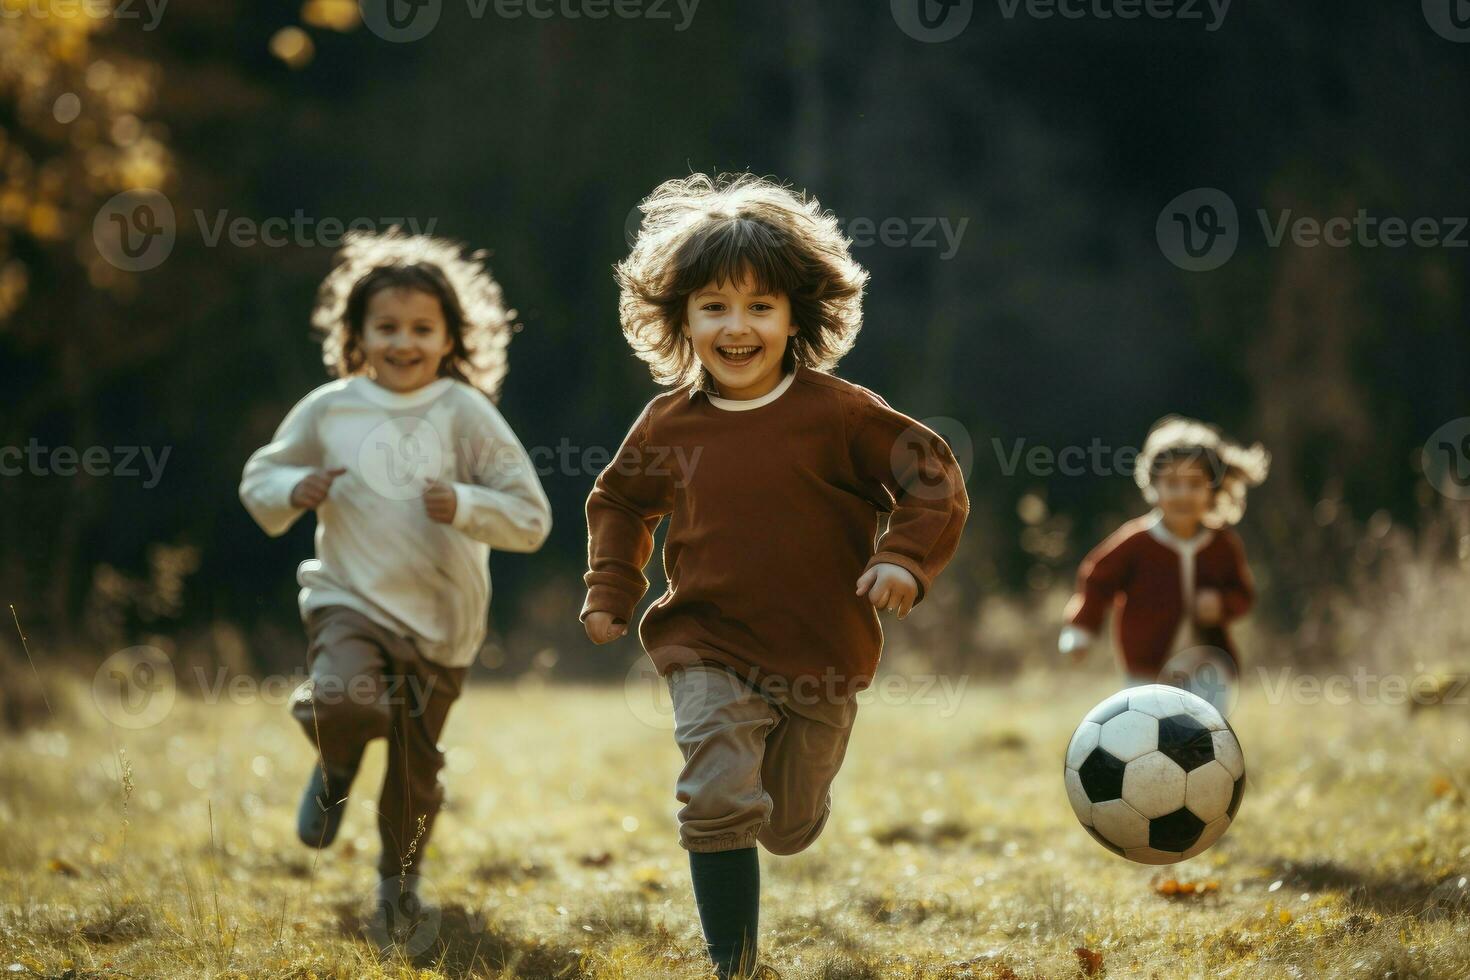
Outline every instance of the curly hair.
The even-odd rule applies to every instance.
[[[440,365],[441,374],[468,382],[495,401],[507,369],[506,349],[515,330],[515,311],[505,307],[500,286],[484,265],[485,251],[466,252],[462,244],[425,235],[406,235],[396,226],[381,234],[357,232],[348,233],[331,269],[320,286],[310,322],[321,336],[324,365],[339,378],[363,373],[365,362],[361,341],[366,310],[371,297],[384,289],[403,288],[424,292],[439,300],[454,347]]]
[[[815,199],[768,179],[746,173],[711,176],[697,174],[664,182],[639,204],[643,219],[631,253],[615,267],[622,331],[638,357],[647,363],[655,380],[663,385],[702,384],[703,371],[684,332],[687,296],[709,283],[737,282],[749,275],[754,287],[764,293],[784,293],[790,300],[796,333],[788,343],[784,365],[788,371],[799,365],[827,371],[852,347],[862,323],[861,300],[869,274],[850,256],[850,243],[833,216]]]
[[[1204,470],[1214,491],[1211,506],[1204,517],[1208,526],[1234,525],[1244,516],[1248,489],[1259,485],[1267,478],[1271,454],[1258,442],[1246,448],[1225,438],[1217,427],[1198,420],[1170,414],[1152,425],[1135,465],[1134,479],[1149,504],[1156,504],[1159,497],[1153,483],[1167,465],[1183,461],[1199,463]]]

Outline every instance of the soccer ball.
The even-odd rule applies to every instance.
[[[1153,865],[1174,863],[1202,853],[1222,836],[1239,809],[1245,786],[1244,756],[1233,730],[1219,712],[1201,697],[1167,685],[1147,685],[1123,690],[1101,702],[1086,715],[1071,739],[1065,758],[1064,780],[1069,801],[1082,825],[1103,847],[1132,861]]]

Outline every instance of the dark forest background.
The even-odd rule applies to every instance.
[[[23,475],[0,478],[0,597],[15,604],[36,648],[98,652],[147,639],[266,669],[298,661],[294,568],[311,551],[311,519],[269,541],[235,498],[241,466],[295,401],[326,378],[306,318],[333,251],[329,244],[210,246],[195,217],[408,218],[492,253],[491,264],[521,322],[500,407],[527,446],[614,447],[655,386],[620,336],[610,266],[626,252],[630,209],[661,180],[693,171],[752,170],[808,188],[843,219],[968,222],[956,249],[873,242],[855,252],[873,274],[862,337],[838,370],[917,418],[946,418],[973,443],[972,521],[963,550],[914,635],[978,667],[991,598],[1055,595],[1086,548],[1143,506],[1127,476],[1006,473],[1002,457],[1016,446],[1136,446],[1159,415],[1194,413],[1274,452],[1272,478],[1253,498],[1242,529],[1265,592],[1260,618],[1293,636],[1319,597],[1374,558],[1362,548],[1389,527],[1417,528],[1446,505],[1421,477],[1418,454],[1430,432],[1470,411],[1469,250],[1462,247],[1269,247],[1254,212],[1445,219],[1470,214],[1470,47],[1436,34],[1416,2],[1237,3],[1215,32],[1199,21],[1005,18],[996,4],[976,4],[969,28],[947,43],[922,43],[898,28],[888,3],[703,0],[686,31],[667,20],[473,17],[453,0],[424,40],[391,44],[360,25],[352,3],[172,2],[152,30],[121,16],[69,28],[33,15],[0,21],[0,445],[169,448],[163,479]],[[545,475],[558,523],[540,555],[494,555],[493,643],[481,663],[499,671],[621,672],[627,660],[593,652],[577,626],[589,470]],[[1240,250],[1212,273],[1176,269],[1155,243],[1155,222],[1167,201],[1197,186],[1223,189],[1241,209]],[[158,188],[177,214],[178,241],[157,269],[123,272],[99,258],[92,219],[117,191]],[[57,98],[79,93],[80,118],[60,123]]]

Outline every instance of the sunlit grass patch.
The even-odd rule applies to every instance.
[[[472,686],[446,730],[448,805],[428,846],[424,873],[439,904],[432,942],[418,955],[376,948],[361,932],[378,850],[374,808],[383,770],[382,746],[369,749],[338,844],[317,854],[294,840],[294,807],[312,761],[306,741],[280,706],[180,703],[161,725],[134,732],[70,720],[5,738],[0,753],[0,965],[32,974],[295,977],[702,977],[705,963],[684,853],[677,845],[673,783],[681,759],[668,731],[637,720],[618,689]],[[873,703],[862,707],[826,832],[808,852],[788,858],[763,855],[762,960],[786,978],[1131,976],[1470,975],[1470,893],[1458,883],[1470,867],[1470,816],[1454,784],[1470,771],[1470,721],[1448,709],[1416,714],[1381,706],[1273,705],[1249,690],[1232,719],[1244,745],[1251,780],[1238,822],[1214,849],[1168,870],[1131,865],[1100,849],[1075,822],[1061,785],[1061,753],[1079,716],[1107,691],[1094,679],[1032,675],[1002,687],[972,684],[958,711]],[[1182,894],[1177,882],[1216,884]]]

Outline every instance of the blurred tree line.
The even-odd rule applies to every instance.
[[[900,219],[902,234],[866,236],[856,253],[873,274],[863,337],[838,370],[917,418],[942,417],[973,444],[973,522],[940,604],[961,618],[984,594],[1042,592],[1068,582],[1081,552],[1142,506],[1126,474],[1047,475],[1005,465],[1017,447],[1137,447],[1152,420],[1171,411],[1198,415],[1273,450],[1273,477],[1252,502],[1243,530],[1268,593],[1262,614],[1289,628],[1319,590],[1342,578],[1344,549],[1366,519],[1412,522],[1433,497],[1415,470],[1425,436],[1467,410],[1466,248],[1269,247],[1254,215],[1463,217],[1470,140],[1456,110],[1470,97],[1470,47],[1438,37],[1416,9],[1352,0],[1330,5],[1236,5],[1218,31],[1184,20],[1010,19],[979,3],[968,30],[945,44],[920,43],[897,28],[887,4],[703,0],[685,31],[669,20],[502,17],[447,1],[436,29],[415,43],[389,43],[364,27],[351,0],[166,5],[157,19],[91,16],[61,2],[4,0],[0,33],[0,446],[145,447],[169,452],[161,479],[24,474],[0,477],[0,592],[49,643],[108,645],[235,624],[234,656],[275,668],[300,658],[293,568],[311,549],[311,520],[273,542],[251,524],[234,495],[241,465],[297,399],[325,379],[306,318],[335,241],[238,245],[212,235],[223,219],[406,219],[492,252],[491,265],[521,319],[501,408],[528,447],[614,448],[654,387],[619,335],[610,266],[626,251],[630,209],[660,180],[695,169],[761,171],[810,189],[849,224]],[[541,555],[494,557],[494,667],[557,657],[574,673],[606,666],[576,643],[584,535],[580,509],[596,466],[578,464],[544,476],[558,523]],[[1155,243],[1155,218],[1176,194],[1202,185],[1224,189],[1241,210],[1240,251],[1217,272],[1182,272]],[[130,188],[157,188],[173,205],[178,237],[166,260],[146,272],[121,271],[98,256],[93,217],[111,195]],[[942,642],[966,644],[969,625]]]

